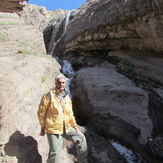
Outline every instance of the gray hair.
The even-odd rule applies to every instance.
[[[66,82],[66,77],[62,74],[58,75],[55,77],[55,85],[57,83],[58,79],[63,78],[64,78]]]

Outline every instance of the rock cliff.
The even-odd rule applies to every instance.
[[[17,12],[22,10],[25,5],[26,7],[26,2],[28,2],[28,0],[1,0],[0,3],[0,12],[8,12],[6,13],[11,12],[9,13]]]
[[[99,0],[89,0],[75,12],[73,12],[68,25],[67,29],[67,33],[58,46],[59,51],[55,50],[54,54],[58,52],[62,49],[62,54],[71,51],[82,51],[105,50],[117,50],[121,49],[144,50],[153,50],[162,53],[163,51],[163,39],[162,32],[163,34],[162,22],[163,4],[162,0],[152,0],[146,1],[136,0],[105,0],[107,1]]]
[[[55,36],[60,35],[64,21],[60,24],[60,28],[54,24],[49,25],[44,31],[44,38],[47,52],[54,55],[68,57],[73,55],[74,56],[81,60],[85,57],[90,58],[90,53],[93,58],[99,58],[99,61],[103,56],[104,53],[108,56],[112,56],[122,58],[126,58],[135,65],[135,68],[138,73],[143,74],[161,82],[163,85],[163,75],[161,70],[162,69],[158,68],[163,66],[162,62],[163,46],[163,35],[162,37],[163,29],[163,24],[162,20],[163,14],[163,4],[161,0],[138,1],[130,0],[112,0],[100,1],[102,0],[90,1],[88,0],[87,2],[75,11],[71,11],[71,13],[69,17],[69,21],[66,34],[59,41]],[[152,66],[156,67],[152,69],[149,68]],[[54,34],[51,33],[55,30]]]

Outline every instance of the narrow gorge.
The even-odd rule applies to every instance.
[[[46,161],[48,150],[48,145],[45,137],[39,137],[39,126],[36,114],[41,95],[54,86],[54,76],[62,72],[67,78],[71,78],[70,88],[74,112],[78,125],[87,138],[89,155],[88,159],[89,163],[161,163],[163,159],[163,72],[163,4],[162,0],[150,0],[146,1],[138,0],[87,0],[83,5],[76,10],[67,11],[57,10],[53,12],[48,11],[43,7],[28,5],[24,7],[22,11],[9,16],[1,13],[1,21],[7,21],[12,20],[6,24],[1,25],[1,35],[6,39],[0,40],[1,48],[1,71],[3,72],[1,76],[1,112],[0,116],[1,120],[0,128],[1,132],[0,138],[1,162],[19,162],[24,163],[28,162],[39,163]],[[76,155],[73,144],[64,140],[64,144],[61,156],[62,163],[74,163],[76,159]],[[30,51],[30,55],[24,54],[22,49],[22,43]],[[19,35],[18,30],[23,33],[23,37]],[[13,19],[18,23],[13,26]],[[35,57],[37,53],[42,57]],[[32,43],[36,48],[31,47]],[[46,52],[48,57],[44,57]],[[8,50],[10,46],[12,50]],[[10,65],[8,69],[6,65]]]

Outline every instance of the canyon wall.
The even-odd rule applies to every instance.
[[[74,107],[74,111],[79,124],[87,127],[107,139],[114,139],[131,149],[136,153],[139,153],[146,162],[159,162],[159,160],[155,160],[154,152],[152,155],[145,147],[149,142],[150,137],[162,136],[161,126],[163,126],[162,112],[163,96],[163,74],[162,70],[163,64],[163,2],[160,0],[150,0],[146,1],[136,0],[86,0],[88,1],[76,10],[71,11],[70,15],[67,14],[59,26],[50,24],[43,32],[47,53],[70,61],[77,72],[74,76],[72,83],[72,98]],[[67,15],[69,20],[65,33],[65,28],[67,17]],[[161,146],[155,154],[157,155],[161,151]]]
[[[122,163],[129,162],[123,152],[113,145],[114,141],[132,150],[135,157],[132,161],[137,162],[160,163],[162,160],[162,146],[163,134],[162,130],[163,124],[162,114],[163,98],[163,74],[162,70],[163,64],[163,34],[163,4],[162,0],[150,0],[146,1],[136,0],[86,0],[88,1],[76,10],[69,11],[57,10],[56,14],[48,11],[43,7],[38,7],[34,5],[29,5],[17,14],[15,13],[11,15],[2,13],[0,18],[2,23],[0,36],[1,52],[1,89],[0,99],[1,97],[0,114],[1,121],[0,128],[1,132],[0,139],[0,161],[15,162],[46,162],[48,151],[47,139],[38,135],[40,130],[36,113],[41,96],[52,87],[54,86],[54,76],[60,73],[61,66],[58,58],[47,58],[46,52],[60,58],[69,60],[76,71],[71,84],[73,107],[76,119],[79,125],[80,129],[85,135],[88,143],[89,152],[88,163],[106,163],[111,162]],[[64,141],[63,149],[61,155],[62,162],[68,162],[73,163],[76,159],[75,149],[72,143]],[[44,36],[44,43],[42,39]]]

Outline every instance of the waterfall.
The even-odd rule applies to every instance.
[[[59,42],[65,34],[66,32],[69,21],[70,13],[71,13],[70,10],[66,16],[65,23],[65,27],[62,35],[60,39],[59,38]],[[57,42],[58,42],[58,41],[57,40]]]
[[[69,86],[71,82],[72,78],[75,73],[72,67],[71,63],[66,60],[63,60],[63,64],[62,69],[63,74],[67,77],[66,84],[66,89],[69,93],[70,98],[71,98],[71,94]]]
[[[71,12],[70,10],[67,15],[66,15],[64,20],[65,20],[64,28],[63,32],[61,36],[56,42],[57,43],[54,43],[52,48],[51,55],[52,56],[53,55],[53,51],[54,51],[56,46],[64,36],[67,30],[67,27],[68,25]]]

